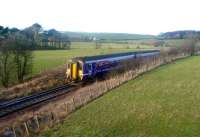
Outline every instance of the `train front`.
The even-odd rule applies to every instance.
[[[67,65],[66,76],[68,81],[79,81],[83,79],[83,64],[81,60],[75,59],[71,59]]]

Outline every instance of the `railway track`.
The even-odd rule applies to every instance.
[[[18,111],[31,106],[41,103],[54,98],[62,95],[74,90],[78,88],[78,85],[82,84],[80,83],[78,84],[69,84],[61,86],[48,90],[35,94],[29,96],[17,98],[9,101],[4,102],[0,104],[0,118],[4,117],[10,114]]]

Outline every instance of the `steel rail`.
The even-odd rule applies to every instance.
[[[81,84],[77,84],[77,85],[70,83],[72,84],[69,84],[61,86],[47,90],[44,91],[36,94],[31,95],[24,97],[17,98],[9,101],[4,102],[0,104],[0,118],[4,117],[14,112],[16,112],[25,108],[41,103],[59,96],[67,93],[74,90],[79,86],[76,86]]]

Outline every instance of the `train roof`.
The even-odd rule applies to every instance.
[[[102,55],[90,56],[80,57],[72,58],[72,61],[80,61],[84,62],[89,61],[98,60],[107,58],[111,58],[125,56],[136,54],[141,53],[146,53],[157,52],[161,52],[158,50],[147,50],[145,51],[137,51],[131,52],[117,53],[108,54]]]

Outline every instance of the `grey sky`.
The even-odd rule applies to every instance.
[[[54,28],[58,30],[65,31],[76,31],[99,32],[123,32],[130,33],[153,34],[157,34],[161,32],[179,30],[200,30],[200,7],[199,9],[200,2],[197,0],[0,0],[1,5],[0,12],[0,25],[12,27],[24,28],[31,25],[36,22],[40,24],[46,29]]]

